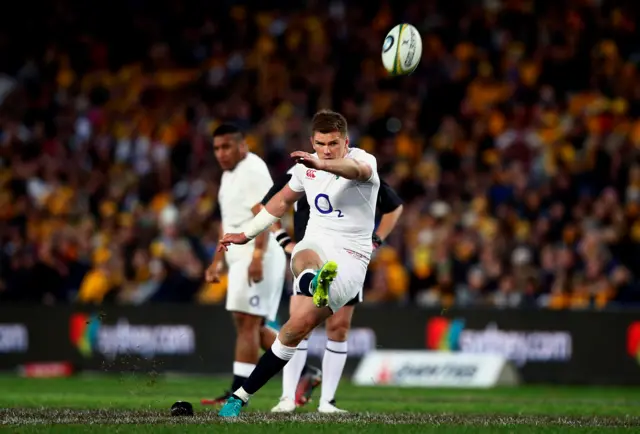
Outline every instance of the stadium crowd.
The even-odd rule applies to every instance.
[[[320,107],[342,111],[349,121],[351,143],[375,153],[381,173],[406,202],[401,223],[372,261],[365,297],[368,302],[406,302],[432,306],[474,306],[566,308],[595,308],[640,302],[639,270],[640,266],[640,83],[637,70],[640,59],[639,2],[604,0],[535,1],[531,0],[347,2],[343,0],[295,2],[279,0],[279,10],[266,10],[261,2],[219,1],[119,1],[91,3],[58,0],[44,6],[38,15],[18,4],[13,15],[0,17],[0,234],[1,240],[0,301],[141,303],[160,301],[216,303],[224,299],[225,284],[203,285],[202,274],[217,246],[214,220],[219,171],[213,157],[209,135],[221,121],[233,121],[245,130],[250,149],[265,158],[275,177],[290,168],[289,151],[307,147],[308,120]],[[398,22],[411,22],[423,33],[422,64],[412,76],[388,78],[381,66],[380,52],[385,33]]]

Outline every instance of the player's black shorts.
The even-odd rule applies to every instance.
[[[361,303],[360,296],[360,294],[359,294],[350,301],[346,303],[346,306],[353,306],[359,303]]]

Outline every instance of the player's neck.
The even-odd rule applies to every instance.
[[[248,155],[248,151],[241,154],[240,153],[240,157],[232,168],[228,169],[228,171],[232,171],[236,169],[239,164],[246,159]]]

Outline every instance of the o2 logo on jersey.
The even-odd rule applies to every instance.
[[[312,169],[307,169],[306,174],[306,178],[311,179],[315,179],[316,177],[316,170]]]
[[[339,218],[344,217],[341,210],[337,209],[334,209],[327,194],[321,194],[316,195],[315,202],[315,207],[321,214],[326,215],[331,214],[335,212]]]

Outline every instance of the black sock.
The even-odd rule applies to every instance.
[[[250,376],[242,386],[245,392],[251,395],[255,394],[265,384],[287,364],[288,360],[284,360],[276,356],[270,347],[263,355]]]
[[[313,295],[311,291],[311,283],[316,274],[315,272],[307,272],[300,275],[298,283],[299,283],[299,289],[301,294],[309,296]]]
[[[231,393],[235,392],[238,388],[242,387],[242,386],[247,379],[247,377],[240,376],[236,375],[234,375],[232,384],[231,389]]]

